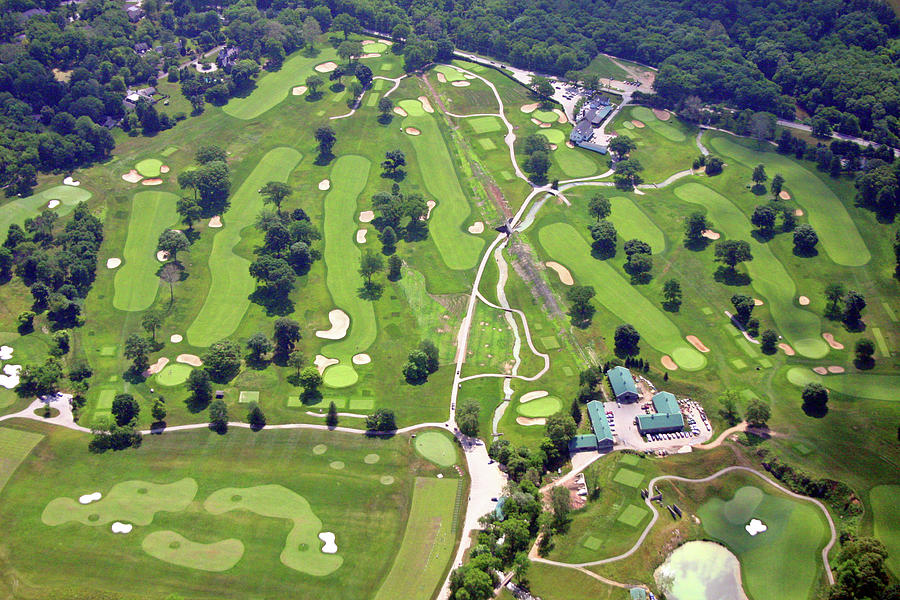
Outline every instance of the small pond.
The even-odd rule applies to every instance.
[[[716,543],[703,541],[691,541],[677,548],[657,570],[654,574],[657,584],[664,589],[669,600],[747,600],[740,583],[740,567],[738,559],[726,548]]]

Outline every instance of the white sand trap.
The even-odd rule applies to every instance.
[[[702,342],[697,336],[693,335],[686,336],[686,340],[690,343],[699,351],[705,353],[710,351]]]
[[[161,165],[160,168],[160,173],[165,174],[170,172],[170,167],[167,165]]]
[[[368,354],[364,353],[360,353],[353,356],[352,359],[353,364],[358,365],[363,365],[371,363],[371,358]]]
[[[408,134],[408,135],[417,136],[421,134],[420,130],[417,129],[413,127],[408,127],[404,129],[404,132]]]
[[[330,189],[331,185],[330,180],[328,179],[322,179],[318,184],[318,189],[321,191],[326,191]]]
[[[798,301],[798,303],[802,306],[806,306],[810,304],[810,300],[808,297],[804,296],[799,296]]]
[[[520,399],[520,403],[526,403],[530,401],[548,396],[550,392],[543,390],[534,391],[528,392],[522,395]]]
[[[827,375],[828,371],[826,367],[824,367],[818,366],[820,367],[815,367],[811,369],[816,373],[820,375]]]
[[[708,229],[703,231],[701,235],[706,238],[712,240],[716,240],[720,239],[721,235],[717,232]]]
[[[441,83],[446,83],[447,81],[446,77],[443,72],[438,72],[437,75],[437,80]]]
[[[173,343],[179,343],[183,341],[183,339],[182,335],[178,334],[172,334],[170,337],[170,342]]]
[[[350,318],[345,312],[339,309],[334,309],[329,312],[328,316],[331,325],[330,329],[317,331],[315,333],[316,336],[323,339],[336,340],[343,339],[350,325]]]
[[[832,333],[823,333],[822,336],[826,341],[833,349],[840,350],[844,349],[844,345],[836,341]]]
[[[764,301],[760,299],[756,298],[754,298],[754,305],[756,306],[760,306],[764,305]]]
[[[122,522],[117,521],[111,525],[111,529],[113,533],[120,534],[127,534],[131,532],[133,528],[133,524],[120,523]]]
[[[531,103],[533,104],[528,104],[524,105],[520,108],[521,112],[528,114],[529,114],[535,111],[540,105],[539,103]]]
[[[763,522],[758,519],[753,518],[745,527],[746,531],[752,536],[756,536],[758,534],[767,531],[767,526]]]
[[[79,497],[79,503],[83,505],[89,504],[93,502],[98,501],[102,498],[102,494],[99,492],[94,492],[94,493],[83,495]]]
[[[13,347],[6,345],[2,345],[4,346],[0,346],[0,360],[6,361],[11,359],[13,355],[14,351]]]
[[[334,554],[337,550],[337,544],[334,543],[334,534],[329,531],[324,531],[319,534],[319,539],[326,543],[322,548],[322,552],[325,554]]]
[[[541,122],[539,126],[541,128],[549,128],[551,127],[551,123]]]
[[[373,220],[375,216],[373,211],[368,210],[366,211],[361,211],[359,217],[359,221],[363,223],[368,223]]]
[[[137,183],[143,179],[143,178],[134,168],[127,173],[122,175],[122,179],[130,183]]]
[[[561,124],[564,124],[568,122],[568,120],[564,112],[558,108],[554,108],[553,111],[557,116],[558,117],[557,122]]]
[[[377,43],[373,40],[369,39],[365,40],[363,40],[362,43],[365,47],[365,45],[369,45]]]
[[[425,112],[431,113],[435,112],[429,100],[426,96],[419,96],[418,99],[422,104]]]
[[[480,221],[477,221],[467,228],[468,232],[472,234],[480,234],[484,232],[484,223]]]
[[[545,265],[556,272],[559,277],[561,283],[565,285],[570,286],[574,284],[574,280],[569,270],[565,266],[553,261],[547,261]]]
[[[176,362],[190,365],[195,367],[199,367],[203,365],[202,360],[198,356],[190,354],[181,354],[176,357]]]
[[[403,108],[399,107],[394,107],[393,112],[398,115],[402,117],[404,117],[408,116],[408,114]]]
[[[76,186],[80,186],[80,181],[75,180],[70,176],[68,176],[64,178],[63,183],[64,185],[78,187]]]
[[[516,420],[517,424],[525,426],[546,425],[546,418],[537,418],[517,417]]]
[[[459,80],[451,83],[452,86],[457,87],[467,87],[471,85],[469,81],[463,81]]]
[[[166,262],[168,259],[168,252],[161,250],[160,250],[156,253],[156,257],[159,262]]]
[[[145,375],[152,375],[158,373],[169,363],[169,359],[165,357],[161,357],[153,364],[149,367],[145,373]]]
[[[300,96],[306,93],[306,92],[308,88],[304,85],[299,85],[301,86],[296,86],[292,88],[292,95],[296,96]]]
[[[106,264],[106,268],[108,269],[112,269],[116,268],[121,265],[122,261],[120,258],[108,258]]]
[[[645,124],[641,121],[637,120],[632,120],[631,123],[637,128],[644,128]]]
[[[787,191],[783,190],[779,192],[779,198],[783,200],[790,200],[791,198],[790,194]]]
[[[571,141],[567,141],[566,144],[567,147],[571,148],[575,148],[575,146]]]
[[[327,367],[337,364],[340,362],[338,359],[328,358],[321,354],[317,354],[314,361],[314,364],[317,368],[321,375]]]
[[[427,210],[427,214],[426,212],[425,219],[427,220],[429,219],[432,211],[436,206],[437,202],[433,200],[429,200],[426,202]]]
[[[364,229],[359,229],[356,233],[356,241],[358,244],[362,244],[366,243],[366,236],[368,230],[363,228]]]
[[[221,216],[217,215],[212,217],[208,223],[208,227],[213,228],[220,228],[223,226]]]
[[[379,480],[382,485],[389,485],[393,484],[395,480],[393,476],[388,475],[380,476],[380,480]]]
[[[674,371],[678,369],[677,365],[672,358],[668,355],[661,356],[661,362],[662,366],[668,370]]]
[[[381,57],[381,53],[369,53],[365,54],[364,54],[359,58],[363,59],[366,59],[377,58]]]
[[[796,354],[795,350],[788,344],[783,342],[778,344],[778,347],[788,356],[793,356]]]
[[[19,383],[20,379],[19,374],[22,368],[21,365],[8,364],[3,366],[3,375],[0,375],[0,386],[1,386],[7,389],[14,389]]]
[[[845,372],[845,368],[841,366],[833,365],[827,367],[827,371],[832,374],[838,374],[843,373]]]
[[[147,186],[155,186],[163,184],[163,180],[159,178],[149,178],[151,179],[146,179],[141,182],[142,185]]]
[[[557,145],[552,143],[550,144],[550,148],[553,152],[554,151],[557,149]]]
[[[796,216],[803,216],[804,214],[803,210],[799,209],[795,209],[794,214]]]
[[[318,72],[321,73],[329,73],[335,70],[339,66],[335,62],[331,61],[317,65],[314,69]]]
[[[51,209],[55,208],[60,205],[60,201],[58,199],[54,199],[49,201],[47,206],[50,210]]]
[[[536,118],[532,118],[530,119],[532,123],[539,126],[544,122]]]
[[[439,479],[443,479],[443,475],[442,473],[438,473],[436,477]]]

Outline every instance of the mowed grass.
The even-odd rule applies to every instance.
[[[536,399],[523,404],[519,404],[516,408],[517,413],[527,418],[533,418],[548,417],[558,412],[562,409],[562,403],[558,398],[551,396],[547,396],[542,398]]]
[[[605,261],[595,260],[591,255],[590,246],[574,227],[566,223],[556,223],[542,227],[538,234],[540,242],[551,259],[566,265],[573,271],[576,281],[582,285],[592,285],[597,293],[596,300],[625,322],[633,324],[641,335],[643,342],[670,356],[682,368],[688,370],[700,370],[706,365],[706,357],[685,342],[679,329],[662,311],[638,291]]]
[[[153,158],[149,158],[139,161],[135,166],[135,168],[142,176],[151,178],[159,176],[161,172],[160,169],[163,164],[161,160]]]
[[[181,384],[185,382],[193,369],[191,366],[184,364],[176,363],[178,364],[170,364],[163,368],[161,372],[156,375],[156,381],[161,385],[169,387],[173,387]]]
[[[375,600],[393,600],[400,598],[411,600],[430,600],[435,594],[437,587],[441,584],[455,545],[455,532],[453,526],[453,509],[459,481],[453,479],[416,478],[411,509],[402,543],[386,579],[375,596]]]
[[[173,531],[164,530],[152,532],[144,538],[141,545],[143,550],[148,554],[160,560],[189,569],[217,572],[226,571],[231,568],[240,560],[244,553],[243,543],[233,538],[207,544],[195,542]]]
[[[286,181],[303,156],[292,148],[281,147],[269,151],[231,197],[230,206],[223,216],[223,220],[227,225],[215,235],[209,257],[210,284],[204,304],[187,330],[187,340],[192,346],[204,347],[229,336],[237,329],[250,303],[249,296],[256,287],[249,273],[249,260],[234,253],[234,248],[242,241],[241,231],[251,225],[263,206],[263,201],[259,191],[268,181]]]
[[[653,254],[659,254],[666,250],[665,236],[662,231],[643,211],[636,203],[629,198],[622,196],[612,196],[610,200],[611,208],[610,219],[616,228],[619,238],[624,241],[632,239],[639,239],[648,243],[651,247]]]
[[[795,160],[772,151],[756,151],[739,144],[727,137],[717,135],[711,138],[710,143],[714,150],[741,163],[752,170],[757,164],[764,164],[769,178],[779,173],[785,177],[785,187],[792,193],[792,198],[804,209],[810,225],[815,229],[819,237],[820,245],[834,262],[840,265],[853,267],[865,265],[871,259],[871,255],[857,227],[838,197],[814,172],[807,169]]]
[[[178,217],[176,210],[177,196],[171,193],[159,191],[144,191],[133,194],[132,209],[128,229],[128,234],[122,254],[123,263],[118,269],[115,275],[115,292],[112,304],[116,309],[126,311],[142,311],[151,306],[156,298],[160,283],[156,273],[161,265],[156,256],[159,235],[177,223]]]
[[[730,200],[708,187],[698,183],[686,183],[673,190],[677,197],[684,201],[700,205],[705,208],[715,230],[721,232],[726,238],[749,241],[753,259],[745,264],[754,288],[759,296],[766,300],[779,333],[785,337],[799,354],[811,358],[822,358],[829,352],[828,346],[820,336],[821,324],[819,317],[811,311],[794,304],[797,293],[795,283],[784,266],[767,245],[758,242],[751,235],[752,226],[747,218]]]
[[[891,375],[851,373],[823,376],[814,372],[808,367],[795,366],[787,372],[787,379],[797,387],[803,387],[809,383],[819,383],[833,391],[848,396],[890,401],[900,401],[897,391],[900,387],[900,375]]]
[[[889,554],[886,564],[896,577],[900,575],[900,503],[896,502],[900,492],[900,485],[880,485],[873,488],[870,492],[870,501],[872,508],[874,520],[874,531],[877,538],[883,542]]]
[[[3,427],[0,431],[0,492],[2,492],[5,485],[22,462],[39,442],[43,439],[43,435],[22,430]]]
[[[88,200],[93,196],[88,190],[78,187],[59,185],[47,189],[27,197],[13,200],[3,204],[0,208],[0,231],[6,232],[11,224],[22,226],[26,219],[36,217],[42,210],[46,209],[48,203],[52,200],[59,200],[61,204],[52,210],[61,216],[67,214],[80,202]]]
[[[336,51],[332,48],[325,46],[317,56],[309,58],[298,52],[285,61],[279,71],[265,73],[258,79],[255,89],[246,97],[232,99],[223,109],[225,113],[238,119],[245,120],[257,118],[286,99],[293,86],[304,85],[305,79],[310,75],[314,74],[314,67],[319,64],[330,61],[336,60]]]
[[[667,139],[673,142],[684,142],[686,139],[686,134],[677,127],[666,122],[660,121],[649,108],[642,106],[637,106],[629,109],[633,119],[638,120],[643,122],[655,132]]]
[[[465,79],[464,75],[456,69],[446,65],[439,65],[434,67],[434,71],[443,74],[448,82],[460,81],[464,81]]]
[[[448,436],[441,432],[435,431],[427,431],[416,436],[415,444],[415,448],[418,453],[428,460],[442,467],[449,467],[457,462],[457,452],[455,444]]]

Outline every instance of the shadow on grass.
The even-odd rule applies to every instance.
[[[740,273],[733,269],[721,265],[714,274],[714,280],[725,285],[734,286],[744,286],[749,285],[753,281],[748,274]]]

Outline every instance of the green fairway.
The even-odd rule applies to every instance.
[[[642,106],[631,107],[632,118],[643,122],[655,132],[673,142],[682,142],[686,140],[685,134],[676,127],[666,122],[660,121],[649,108]]]
[[[291,490],[279,485],[264,485],[248,488],[227,488],[216,491],[204,502],[204,508],[209,512],[216,515],[235,510],[249,511],[263,517],[290,520],[294,525],[288,534],[280,558],[282,563],[289,568],[311,575],[321,577],[332,573],[342,565],[343,559],[340,555],[322,553],[317,535],[322,529],[322,523],[315,514],[306,499]]]
[[[358,380],[358,375],[351,365],[339,364],[328,367],[323,374],[323,381],[326,386],[334,388],[339,388],[348,387],[355,384]]]
[[[783,175],[795,201],[804,209],[810,223],[818,234],[821,246],[835,263],[846,266],[861,266],[869,262],[871,255],[859,231],[839,198],[814,172],[805,168],[795,160],[772,151],[755,151],[737,143],[727,137],[715,135],[710,142],[713,148],[725,156],[730,157],[752,169],[758,164],[764,164],[770,179],[776,173]]]
[[[856,373],[823,376],[813,372],[809,367],[792,367],[787,373],[788,380],[797,387],[802,387],[811,382],[819,383],[836,392],[853,397],[859,397],[880,400],[895,401],[899,399],[897,392],[900,387],[900,375],[887,375]]]
[[[139,161],[135,166],[135,168],[142,177],[153,178],[158,177],[161,173],[160,168],[163,164],[161,160],[153,158],[150,158]]]
[[[728,238],[749,241],[753,257],[752,261],[744,263],[752,280],[751,284],[761,298],[766,300],[778,330],[801,355],[812,358],[822,358],[829,352],[829,347],[821,337],[821,326],[819,317],[811,311],[797,306],[794,302],[797,295],[796,285],[782,263],[775,256],[768,245],[759,243],[750,234],[752,227],[748,219],[731,201],[705,185],[694,183],[686,183],[673,190],[679,199],[705,207],[715,228]]]
[[[597,172],[597,164],[592,160],[588,151],[580,149],[574,149],[566,146],[567,136],[562,130],[554,128],[541,128],[537,133],[547,138],[551,144],[557,145],[551,156],[566,176],[575,178],[589,176]]]
[[[330,379],[337,383],[347,380],[350,371],[355,371],[351,365],[351,357],[368,349],[376,338],[376,320],[372,302],[359,298],[357,291],[363,284],[363,279],[358,272],[361,253],[357,244],[352,242],[358,226],[358,197],[365,188],[371,164],[365,157],[349,155],[340,157],[331,169],[330,178],[332,186],[324,201],[324,249],[323,256],[326,273],[326,285],[336,308],[343,310],[350,318],[350,327],[344,339],[326,345],[322,350],[324,355],[339,359],[342,364],[331,367],[325,371],[326,384]],[[329,374],[337,367],[341,367],[333,375]]]
[[[783,590],[793,589],[799,599],[812,597],[822,567],[820,551],[829,537],[824,518],[819,509],[807,503],[772,494],[754,486],[746,486],[737,491],[733,499],[726,502],[720,498],[709,499],[697,510],[703,526],[712,538],[725,544],[740,559],[744,588],[753,600],[761,600],[780,597]],[[759,519],[767,526],[768,530],[751,537],[744,527],[751,517]]]
[[[256,86],[248,96],[232,99],[221,109],[227,114],[238,119],[247,120],[256,118],[279,104],[287,98],[293,86],[302,85],[307,77],[315,73],[314,67],[325,62],[336,60],[336,53],[333,48],[326,46],[314,57],[308,57],[299,51],[295,53],[283,63],[282,67],[277,71],[264,73],[257,81]]]
[[[179,148],[175,146],[169,146],[160,152],[161,156],[168,157],[179,150]]]
[[[142,549],[147,553],[157,559],[186,568],[214,572],[220,572],[229,570],[240,560],[244,553],[244,546],[241,541],[233,538],[207,544],[192,541],[173,531],[164,530],[152,532],[142,540]]]
[[[21,463],[38,443],[42,440],[44,436],[34,433],[4,427],[0,429],[0,492],[2,492],[5,485]]]
[[[455,545],[453,522],[453,507],[457,496],[458,480],[451,479],[416,478],[412,505],[403,540],[389,573],[375,596],[375,600],[394,600],[398,598],[409,600],[431,600],[441,583]]]
[[[248,269],[250,261],[234,253],[234,248],[242,241],[241,230],[251,225],[263,206],[263,201],[258,191],[269,181],[285,181],[303,156],[292,148],[281,147],[268,151],[231,197],[230,206],[223,216],[223,221],[234,225],[223,227],[214,237],[209,258],[211,281],[203,306],[187,330],[187,341],[194,346],[205,347],[232,334],[238,327],[250,303],[249,296],[256,287]]]
[[[461,81],[465,80],[464,75],[459,71],[449,66],[443,65],[439,65],[434,67],[435,72],[443,74],[448,82]]]
[[[517,413],[527,418],[534,418],[547,417],[559,412],[562,408],[562,402],[558,398],[551,396],[547,396],[542,398],[536,399],[523,404],[520,404],[516,407]]]
[[[191,366],[185,364],[178,363],[174,364],[169,364],[160,372],[156,375],[156,382],[162,386],[171,387],[177,386],[185,382],[193,369]]]
[[[617,521],[621,522],[632,527],[637,527],[644,519],[648,515],[648,511],[641,507],[632,504],[627,506],[623,512],[617,517]]]
[[[645,477],[643,473],[624,468],[620,468],[613,477],[613,481],[627,486],[632,488],[636,488],[640,487]]]
[[[895,577],[900,576],[900,505],[897,501],[900,490],[900,485],[880,485],[870,490],[870,502],[872,506],[874,521],[874,531],[876,536],[885,546],[889,554],[886,564],[893,573]]]
[[[409,137],[416,155],[416,160],[428,192],[436,200],[437,205],[432,212],[429,225],[431,235],[447,267],[455,270],[470,269],[476,265],[484,244],[484,240],[463,231],[472,210],[460,184],[460,179],[455,169],[454,164],[436,120],[432,115],[423,113],[421,117],[413,117],[411,113],[403,122],[404,126],[412,126],[420,131],[422,135]],[[401,101],[401,106],[408,106]]]
[[[465,120],[477,134],[481,134],[501,131],[503,128],[502,123],[498,117],[483,116],[481,117],[473,117]]]
[[[143,191],[134,194],[127,238],[122,256],[123,264],[116,272],[113,305],[116,309],[126,311],[142,311],[151,306],[155,300],[160,283],[156,273],[160,266],[156,256],[158,239],[161,233],[177,223],[178,217],[176,210],[177,196],[168,192],[154,191]]]
[[[660,351],[671,356],[680,367],[687,370],[700,370],[706,365],[706,357],[685,342],[678,328],[661,309],[652,303],[620,275],[605,261],[592,259],[590,246],[573,226],[565,223],[554,223],[539,230],[539,240],[550,258],[568,266],[583,285],[593,285],[597,293],[596,299],[619,318],[634,325],[646,343]]]
[[[610,218],[617,230],[620,239],[624,241],[632,239],[639,239],[649,243],[654,254],[659,254],[666,249],[665,237],[662,231],[631,199],[621,196],[610,197],[611,209]]]
[[[457,462],[457,452],[454,444],[447,435],[436,431],[427,431],[416,436],[415,444],[415,448],[417,452],[427,459],[442,467],[447,467],[451,466]]]
[[[60,200],[60,205],[53,210],[60,216],[67,214],[80,202],[86,201],[91,198],[92,194],[83,188],[70,186],[60,185],[48,189],[25,198],[20,198],[4,203],[0,212],[0,231],[6,232],[11,224],[22,226],[26,219],[35,217],[43,210],[47,208],[48,203],[53,200]]]

